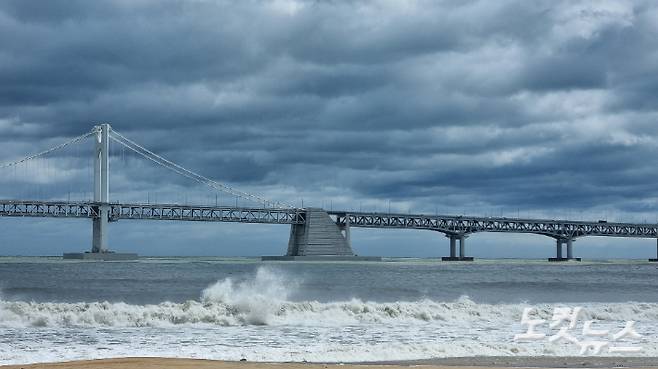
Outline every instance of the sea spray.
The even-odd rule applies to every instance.
[[[233,308],[242,314],[246,323],[258,325],[264,325],[268,324],[272,316],[280,310],[280,306],[288,299],[290,289],[298,288],[299,282],[285,277],[281,272],[277,272],[267,267],[259,267],[254,278],[238,282],[230,278],[219,281],[205,289],[201,295],[201,301],[205,304],[224,304]]]

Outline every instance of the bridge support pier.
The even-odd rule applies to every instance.
[[[292,224],[290,234],[287,254],[283,256],[263,256],[260,260],[270,261],[380,261],[382,257],[360,256],[355,255],[351,247],[351,237],[349,216],[344,215],[344,223],[335,222],[325,210],[318,208],[306,208],[305,213],[305,224]]]
[[[99,217],[92,220],[92,253],[108,253],[107,240],[107,233],[109,213],[109,206],[105,205],[100,205],[102,206],[98,206],[98,211]]]
[[[458,257],[463,260],[465,256],[465,237],[462,235],[459,239],[460,242],[459,243],[460,256]]]
[[[656,258],[654,259],[649,259],[650,262],[658,262],[658,239],[657,237],[656,252]]]
[[[465,240],[468,236],[463,234],[451,235],[449,234],[445,236],[448,237],[450,241],[450,256],[446,257],[442,257],[442,261],[473,261],[474,259],[473,257],[469,257],[465,256]],[[456,244],[458,239],[459,241],[459,256],[457,255],[456,248]]]
[[[549,258],[548,261],[555,262],[568,261],[570,260],[581,261],[581,258],[573,258],[573,245],[574,239],[570,238],[566,239],[558,238],[556,241],[556,258]],[[567,248],[567,256],[563,258],[563,246],[566,242]]]

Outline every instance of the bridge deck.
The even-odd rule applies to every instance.
[[[578,221],[493,217],[479,217],[457,216],[412,214],[396,214],[330,211],[329,213],[335,216],[338,224],[344,227],[348,222],[350,227],[408,229],[419,229],[432,230],[450,234],[466,234],[484,232],[528,233],[539,234],[557,238],[572,238],[584,236],[599,236],[645,238],[658,238],[658,224],[616,223]]]
[[[130,204],[108,203],[110,221],[126,219],[193,221],[286,224],[305,224],[304,211],[299,209],[223,207],[199,206],[168,204]],[[23,217],[82,218],[97,218],[99,214],[99,208],[103,204],[92,202],[53,202],[0,200],[0,216]]]
[[[349,227],[432,230],[449,234],[467,234],[481,232],[532,233],[557,238],[572,238],[586,236],[599,236],[645,238],[658,238],[658,224],[614,223],[559,220],[454,216],[411,214],[396,214],[353,212],[329,211],[335,218],[339,226],[345,226],[349,223]],[[222,222],[281,224],[304,224],[306,220],[306,209],[280,208],[256,208],[201,206],[170,204],[145,204],[111,203],[105,205],[109,207],[109,216],[111,221],[129,219]],[[102,204],[94,202],[67,202],[0,200],[0,216],[19,217],[92,218],[99,217],[99,208]]]

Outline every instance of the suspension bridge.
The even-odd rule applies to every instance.
[[[65,258],[105,260],[121,260],[137,258],[134,253],[113,253],[108,246],[109,224],[116,221],[139,220],[191,221],[202,222],[230,222],[260,224],[279,224],[291,226],[286,256],[263,257],[264,260],[375,260],[379,258],[356,257],[352,248],[350,231],[351,227],[386,229],[410,229],[435,231],[449,238],[449,256],[443,257],[443,261],[469,261],[474,259],[466,255],[466,237],[478,232],[527,233],[543,235],[555,239],[555,256],[550,261],[581,260],[573,255],[574,243],[577,238],[590,236],[656,239],[656,258],[649,261],[658,261],[658,224],[638,223],[619,223],[496,217],[475,217],[463,216],[341,211],[298,207],[237,189],[194,172],[159,155],[112,129],[109,124],[100,124],[90,131],[44,151],[0,166],[0,170],[16,168],[91,138],[94,142],[91,158],[93,199],[71,199],[69,193],[66,200],[44,199],[40,200],[10,199],[0,200],[0,216],[11,217],[83,218],[92,220],[91,251],[64,254]],[[228,206],[224,204],[196,205],[173,203],[114,202],[110,201],[110,142],[118,144],[121,148],[200,185],[236,198],[235,204]],[[239,199],[253,205],[249,206],[239,205]]]

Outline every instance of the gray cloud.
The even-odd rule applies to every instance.
[[[159,153],[212,178],[283,201],[325,204],[331,200],[334,207],[384,208],[389,202],[399,211],[488,212],[506,209],[597,217],[604,211],[624,217],[655,218],[658,193],[652,184],[656,182],[658,83],[656,41],[658,10],[652,2],[600,1],[561,2],[489,1],[444,2],[440,1],[250,1],[100,1],[6,1],[0,4],[0,152],[7,161],[87,131],[95,122],[111,122],[114,128]],[[116,198],[168,197],[175,202],[188,195],[200,201],[213,201],[213,195],[158,168],[118,159],[112,183]],[[69,179],[62,178],[58,188],[39,190],[60,197],[89,181],[84,169],[72,170]],[[76,164],[85,162],[88,151],[69,149],[58,157]],[[2,194],[15,194],[26,188],[7,177]]]

